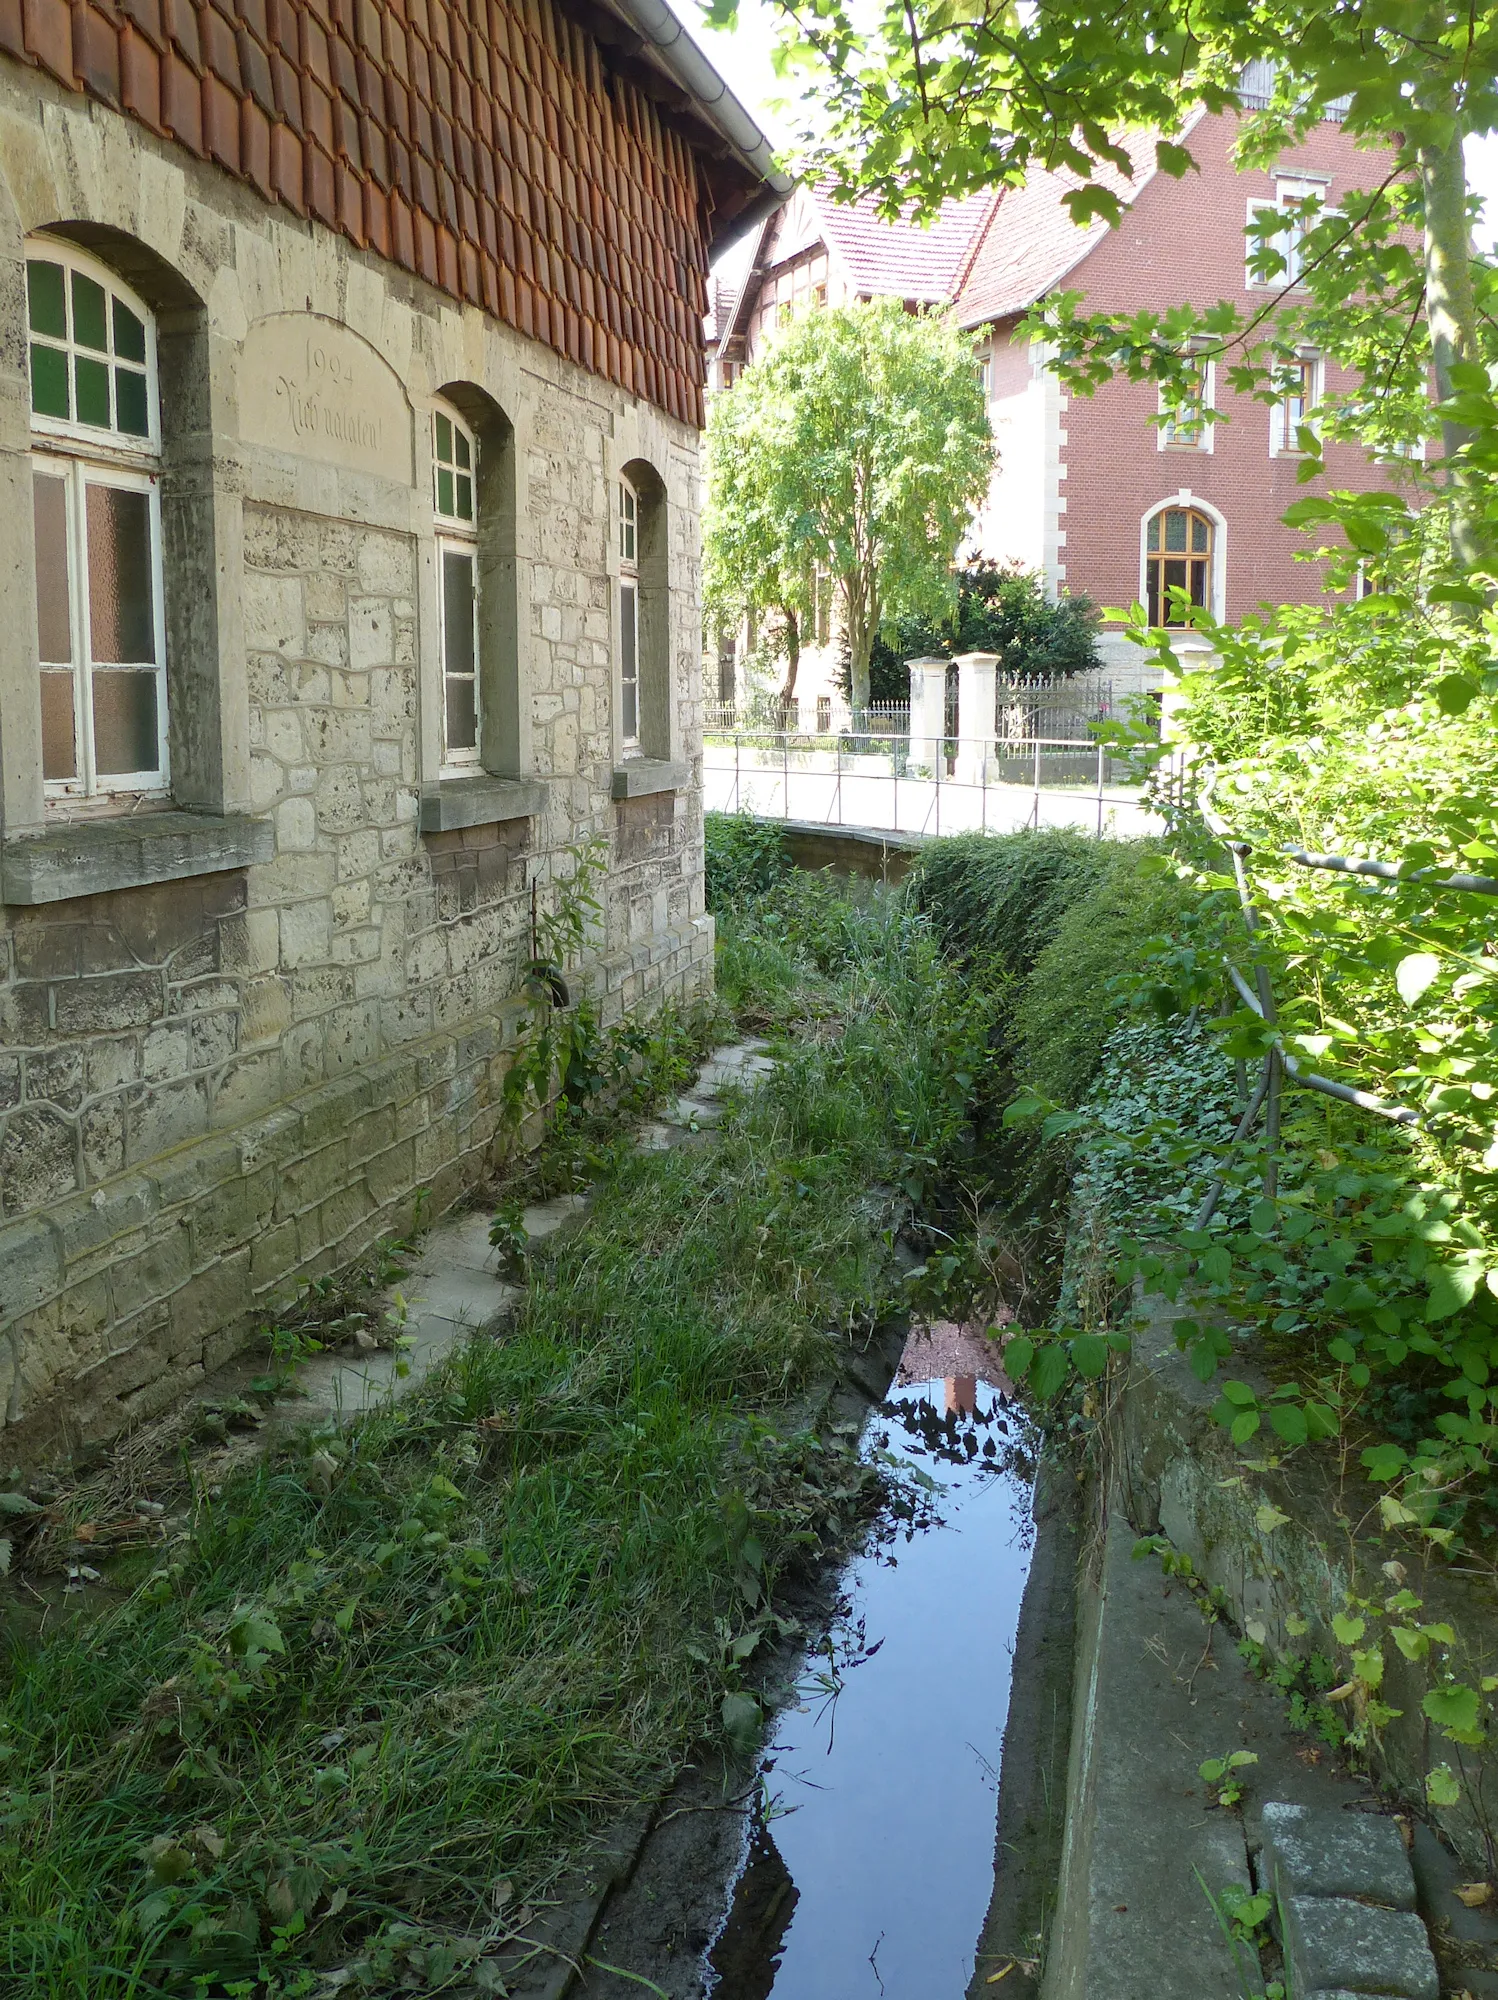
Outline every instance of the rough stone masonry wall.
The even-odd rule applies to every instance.
[[[300,1281],[346,1263],[410,1215],[420,1189],[438,1213],[471,1183],[495,1145],[504,1072],[516,1040],[532,881],[545,899],[581,840],[603,835],[610,855],[602,918],[579,978],[605,1020],[710,986],[712,927],[702,912],[695,434],[471,309],[462,310],[325,232],[269,211],[122,121],[36,83],[12,93],[0,75],[0,540],[29,547],[29,517],[4,517],[6,480],[27,449],[19,263],[26,232],[81,218],[139,246],[201,300],[215,516],[224,806],[270,822],[274,852],[254,866],[0,911],[0,1383],[8,1464],[103,1439],[166,1405],[242,1345]],[[526,815],[429,834],[419,830],[420,798],[435,786],[439,690],[425,436],[431,397],[452,383],[477,384],[513,425],[517,486],[517,596],[527,778],[541,785],[541,804]],[[651,466],[668,510],[670,734],[688,781],[617,803],[612,492],[622,466]],[[409,474],[299,454],[250,409],[257,326],[308,311],[370,378],[370,404],[409,425]],[[30,581],[0,573],[0,711],[35,687]],[[140,257],[130,275],[145,291],[152,263]]]

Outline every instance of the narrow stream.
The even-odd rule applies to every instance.
[[[826,1646],[804,1660],[797,1701],[781,1712],[762,1764],[763,1788],[725,1924],[708,1951],[706,1990],[721,2000],[962,2000],[992,1890],[998,1783],[1014,1641],[1030,1557],[1032,1473],[1022,1421],[1000,1390],[974,1373],[907,1379],[930,1365],[976,1368],[986,1358],[954,1327],[915,1336],[888,1401],[871,1415],[862,1446],[909,1462],[921,1497],[914,1519],[887,1521],[844,1575],[840,1608]]]

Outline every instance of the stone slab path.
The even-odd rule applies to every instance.
[[[497,1253],[489,1242],[490,1215],[473,1209],[445,1220],[430,1231],[406,1277],[384,1297],[388,1307],[404,1301],[407,1345],[398,1351],[381,1348],[352,1354],[341,1350],[313,1357],[297,1370],[297,1394],[279,1399],[268,1416],[267,1431],[281,1431],[333,1417],[345,1419],[408,1393],[467,1336],[494,1327],[517,1305],[522,1289],[499,1275]],[[714,1128],[726,1112],[728,1095],[753,1088],[774,1067],[765,1042],[753,1038],[714,1050],[689,1090],[637,1128],[636,1144],[645,1150],[667,1150],[696,1132]],[[577,1223],[590,1207],[590,1196],[576,1192],[525,1208],[521,1223],[530,1242],[542,1241]],[[402,1360],[408,1372],[396,1372]]]

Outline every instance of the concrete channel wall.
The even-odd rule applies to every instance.
[[[1266,1661],[1276,1664],[1320,1654],[1350,1675],[1350,1657],[1331,1627],[1353,1597],[1380,1605],[1400,1586],[1422,1601],[1412,1621],[1450,1624],[1458,1639],[1449,1656],[1437,1645],[1423,1661],[1409,1662],[1391,1640],[1384,1643],[1384,1700],[1399,1713],[1371,1737],[1369,1764],[1376,1781],[1410,1801],[1424,1801],[1428,1771],[1446,1763],[1461,1781],[1461,1799],[1438,1814],[1440,1825],[1477,1874],[1492,1867],[1491,1826],[1483,1801],[1498,1789],[1498,1760],[1491,1749],[1453,1744],[1423,1715],[1423,1696],[1448,1676],[1473,1688],[1498,1670],[1498,1621],[1489,1578],[1424,1555],[1417,1540],[1382,1530],[1379,1491],[1359,1475],[1357,1449],[1302,1451],[1271,1469],[1251,1469],[1274,1456],[1270,1440],[1240,1450],[1209,1416],[1219,1388],[1199,1383],[1176,1346],[1171,1327],[1181,1309],[1157,1299],[1109,1425],[1108,1445],[1114,1490],[1138,1535],[1165,1535],[1221,1600],[1230,1623],[1262,1646]],[[1270,1384],[1236,1358],[1226,1371],[1266,1392]],[[1366,1648],[1379,1642],[1379,1618],[1367,1612]],[[1266,1530],[1266,1505],[1282,1518]],[[1351,1701],[1340,1710],[1352,1724],[1357,1718]]]
[[[1377,1492],[1356,1475],[1356,1451],[1321,1450],[1251,1463],[1209,1415],[1218,1390],[1193,1376],[1171,1332],[1179,1309],[1156,1299],[1102,1421],[1081,1534],[1069,1751],[1049,1782],[1066,1792],[1065,1828],[1040,2000],[1235,2000],[1279,1973],[1240,1941],[1236,1968],[1219,1918],[1237,1889],[1274,1894],[1271,1928],[1302,2000],[1375,1994],[1432,2000],[1438,1991],[1498,1996],[1498,1921],[1462,1885],[1492,1879],[1493,1851],[1485,1801],[1493,1755],[1484,1747],[1455,1745],[1423,1715],[1423,1697],[1445,1677],[1479,1687],[1498,1654],[1490,1583],[1478,1575],[1423,1562],[1417,1547],[1381,1531]],[[1356,1598],[1369,1627],[1359,1647],[1380,1644],[1379,1606],[1401,1586],[1423,1601],[1400,1622],[1449,1623],[1459,1643],[1412,1664],[1387,1640],[1382,1694],[1395,1713],[1357,1756],[1343,1756],[1291,1721],[1289,1695],[1239,1653],[1247,1636],[1266,1669],[1319,1654],[1347,1687],[1334,1709],[1351,1727],[1361,1721],[1349,1654],[1331,1623]],[[1221,1806],[1200,1767],[1245,1750],[1241,1805]],[[1459,1802],[1435,1812],[1426,1803],[1426,1774],[1444,1763],[1459,1777]],[[1167,1548],[1136,1554],[1139,1541],[1158,1536]],[[1229,1372],[1252,1380],[1253,1370],[1233,1360]]]

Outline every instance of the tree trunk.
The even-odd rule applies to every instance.
[[[1455,363],[1479,361],[1478,318],[1471,275],[1472,243],[1466,205],[1466,183],[1461,124],[1453,92],[1445,93],[1452,122],[1450,135],[1444,142],[1420,144],[1418,157],[1425,211],[1424,248],[1427,312],[1438,398],[1445,402],[1453,393],[1450,370]],[[1445,421],[1442,428],[1448,483],[1455,489],[1451,517],[1452,554],[1464,569],[1492,568],[1492,540],[1473,501],[1461,492],[1466,482],[1455,456],[1472,436],[1469,426]]]
[[[870,664],[872,649],[878,626],[877,604],[870,601],[872,596],[867,579],[857,572],[839,578],[845,613],[845,633],[849,654],[849,680],[851,705],[855,711],[867,709],[870,702]]]
[[[783,605],[781,609],[784,622],[786,650],[786,673],[778,699],[781,710],[787,710],[795,696],[801,653],[801,631],[798,613],[790,605]]]

